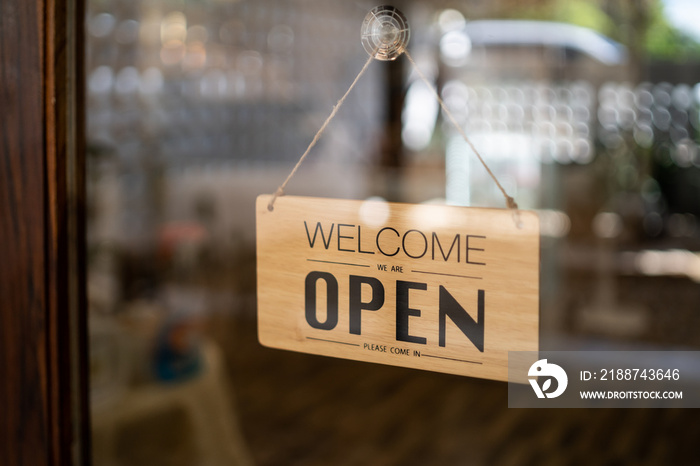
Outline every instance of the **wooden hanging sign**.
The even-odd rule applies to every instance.
[[[519,228],[513,210],[406,204],[286,196],[277,198],[272,211],[267,208],[272,196],[262,195],[257,198],[257,267],[259,340],[265,346],[309,353],[498,380],[507,380],[508,351],[538,351],[539,314],[539,221],[534,212],[518,211]]]

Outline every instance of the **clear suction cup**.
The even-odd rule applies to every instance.
[[[367,53],[379,60],[386,61],[394,60],[406,50],[410,37],[410,28],[404,15],[399,10],[392,6],[379,6],[372,9],[366,16],[363,22],[361,32],[361,38],[362,44]]]

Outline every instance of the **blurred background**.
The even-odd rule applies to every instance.
[[[360,43],[361,22],[375,3],[320,0],[88,0],[86,53],[90,366],[93,454],[95,465],[562,464],[693,464],[700,428],[689,410],[508,410],[504,383],[266,349],[257,344],[254,199],[260,194],[272,193],[283,180],[368,58]],[[693,0],[403,0],[392,3],[404,12],[411,27],[410,52],[500,180],[522,208],[537,210],[541,220],[541,349],[700,350],[700,4]],[[378,198],[400,202],[504,207],[503,197],[403,56],[392,62],[373,62],[288,187],[288,194],[357,199]]]

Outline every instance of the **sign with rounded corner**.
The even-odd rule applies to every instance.
[[[504,381],[508,380],[508,351],[538,351],[539,332],[539,220],[534,212],[436,205],[412,205],[371,200],[361,201],[285,196],[276,199],[273,210],[267,209],[271,196],[262,194],[256,201],[258,314],[258,331],[260,343],[269,347],[349,359]]]

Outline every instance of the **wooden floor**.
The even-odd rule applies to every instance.
[[[527,410],[507,408],[507,385],[502,383],[295,353],[264,348],[257,343],[254,317],[238,318],[233,328],[227,330],[227,358],[236,404],[245,436],[257,465],[548,465],[700,465],[700,423],[697,410],[642,409],[592,410]]]

